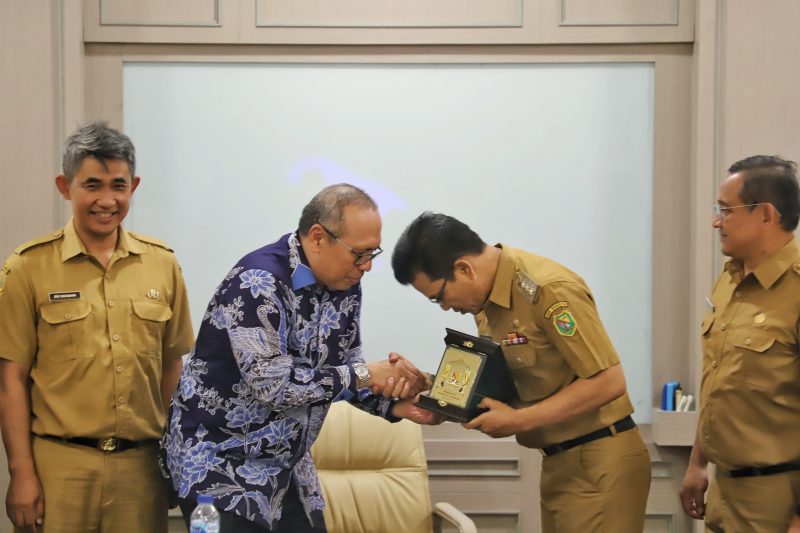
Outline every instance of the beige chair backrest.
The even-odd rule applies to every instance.
[[[433,530],[426,461],[420,426],[405,420],[394,424],[363,412],[346,402],[336,402],[331,407],[312,452],[319,474],[326,503],[325,515],[326,525],[330,533],[381,533],[385,532],[428,533]]]

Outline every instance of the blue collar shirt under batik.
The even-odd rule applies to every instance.
[[[331,401],[348,400],[365,410],[388,418],[392,402],[355,389],[357,380],[351,364],[363,361],[359,325],[362,298],[360,283],[345,291],[328,291],[318,285],[306,261],[296,232],[245,256],[227,275],[214,293],[202,321],[195,349],[187,360],[173,400],[162,445],[166,453],[165,463],[179,497],[194,500],[199,493],[213,495],[218,509],[230,511],[264,525],[274,525],[279,520],[282,501],[290,483],[294,482],[308,516],[316,523],[322,520],[323,499],[310,449],[318,435]]]

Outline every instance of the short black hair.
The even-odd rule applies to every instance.
[[[392,266],[396,280],[403,285],[410,284],[419,272],[423,273],[433,280],[444,278],[448,280],[453,280],[454,262],[462,256],[480,254],[486,246],[485,242],[467,225],[453,217],[443,214],[426,211],[413,220],[401,235],[394,249],[392,257]]]
[[[781,227],[786,231],[792,232],[797,228],[800,217],[800,189],[797,178],[795,162],[784,159],[778,156],[755,155],[743,159],[731,165],[728,170],[730,174],[741,173],[743,181],[740,197],[744,205],[766,203],[771,203],[781,215]]]

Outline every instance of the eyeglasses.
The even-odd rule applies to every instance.
[[[440,304],[444,296],[444,293],[447,282],[447,278],[444,278],[444,281],[438,293],[433,297],[429,298],[429,302],[436,304]]]
[[[745,204],[733,206],[723,206],[717,203],[712,204],[712,211],[714,219],[721,218],[727,218],[730,214],[733,209],[745,207],[752,207],[766,204],[769,202],[758,202],[760,203]]]
[[[371,261],[384,251],[379,247],[370,252],[359,252],[338,237],[331,231],[318,221],[316,223],[332,238],[340,244],[352,254],[355,256],[354,265],[362,265]]]

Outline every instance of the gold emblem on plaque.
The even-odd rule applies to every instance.
[[[468,348],[472,348],[474,347],[474,343],[471,341],[464,341],[462,345]]]
[[[467,351],[459,347],[450,345],[446,350],[435,378],[430,397],[438,402],[441,407],[450,405],[462,408],[467,406],[480,368],[482,359],[480,355]]]

